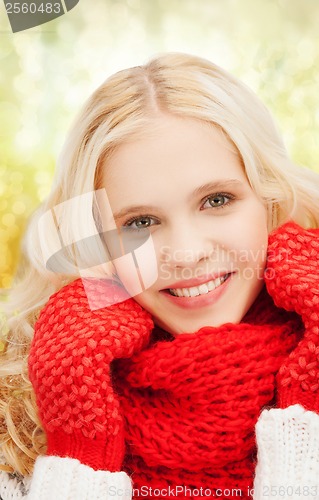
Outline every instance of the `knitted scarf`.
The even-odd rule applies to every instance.
[[[255,303],[240,324],[226,324],[220,327],[207,327],[190,334],[180,334],[175,338],[159,329],[155,329],[149,347],[130,359],[115,361],[114,380],[126,420],[126,454],[124,469],[132,478],[135,491],[134,498],[174,498],[191,499],[200,497],[209,498],[250,498],[256,461],[256,450],[254,429],[262,408],[276,405],[276,391],[275,376],[282,362],[296,345],[302,333],[302,325],[299,317],[276,307],[266,292],[262,291]]]

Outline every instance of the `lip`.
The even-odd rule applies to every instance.
[[[215,280],[224,276],[227,274],[231,274],[231,272],[229,272],[225,271],[225,272],[206,275],[203,275],[197,278],[193,278],[186,280],[179,281],[170,285],[170,286],[160,291],[164,291],[169,289],[182,288],[189,288],[201,285],[213,280]]]
[[[183,309],[197,309],[205,307],[210,306],[217,302],[227,289],[232,280],[234,273],[225,273],[229,275],[221,285],[205,294],[200,295],[193,297],[177,297],[169,293],[168,289],[162,290],[160,292],[162,295],[164,297],[173,305]],[[223,274],[216,277],[224,276],[226,274]],[[203,284],[202,280],[199,284]]]

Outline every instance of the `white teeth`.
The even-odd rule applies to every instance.
[[[191,287],[193,288],[189,288],[189,292],[191,298],[192,297],[196,296],[200,294],[198,287]]]
[[[201,294],[205,294],[209,292],[209,288],[208,288],[207,284],[203,284],[199,286],[198,289],[200,293]]]
[[[215,281],[215,287],[221,286],[220,285],[222,282],[221,278],[217,278]]]
[[[193,297],[204,294],[207,294],[208,292],[213,290],[222,284],[229,275],[224,275],[226,276],[219,277],[206,283],[202,284],[197,287],[186,288],[170,289],[169,290],[172,295],[180,297]]]
[[[216,288],[215,283],[215,281],[218,281],[216,280],[214,281],[212,281],[208,282],[207,286],[208,286],[209,291],[211,291],[215,289]]]

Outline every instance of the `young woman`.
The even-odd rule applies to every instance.
[[[71,500],[75,499],[144,498],[319,498],[318,388],[319,314],[319,176],[313,172],[293,165],[266,109],[249,89],[222,69],[208,61],[184,54],[165,54],[142,66],[118,72],[97,89],[85,104],[68,137],[50,195],[34,217],[27,234],[19,281],[13,289],[7,308],[18,313],[9,315],[6,348],[1,364],[1,448],[3,463],[0,481],[1,499],[14,498]]]

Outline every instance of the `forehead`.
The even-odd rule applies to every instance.
[[[167,193],[189,187],[193,189],[199,185],[223,178],[237,178],[242,181],[247,180],[241,160],[236,148],[223,131],[217,127],[202,121],[168,115],[162,115],[149,122],[149,126],[142,137],[129,140],[120,145],[105,162],[103,168],[103,183],[108,192],[113,191],[115,188],[131,198],[136,194],[145,192],[151,197],[163,190]]]

